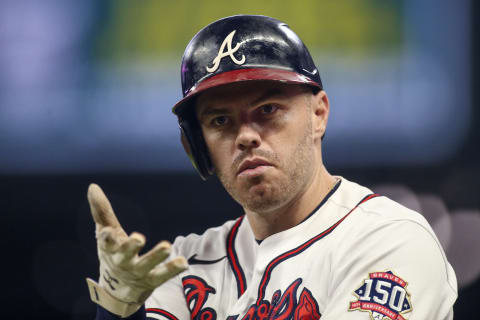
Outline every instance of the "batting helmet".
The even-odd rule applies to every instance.
[[[319,91],[323,88],[319,73],[308,50],[299,37],[283,22],[266,16],[248,15],[239,15],[221,19],[212,23],[201,30],[195,35],[186,48],[181,65],[181,77],[183,97],[173,108],[173,113],[177,115],[180,127],[183,146],[195,168],[203,179],[213,174],[213,167],[194,109],[194,98],[200,93],[211,88],[235,82],[263,80],[309,85]]]

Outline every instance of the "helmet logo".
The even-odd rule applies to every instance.
[[[245,62],[245,58],[244,54],[239,61],[233,54],[239,49],[240,45],[238,42],[235,47],[232,49],[232,40],[236,30],[234,30],[225,38],[220,48],[217,56],[212,60],[213,66],[211,67],[206,66],[206,70],[211,73],[211,72],[215,72],[218,68],[222,59],[225,57],[230,56],[230,57],[235,64],[241,65]],[[228,50],[225,53],[224,51],[226,45]]]

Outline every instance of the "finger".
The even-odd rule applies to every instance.
[[[148,272],[160,263],[164,261],[169,255],[171,251],[171,244],[167,241],[163,241],[158,243],[154,248],[140,257],[136,265],[136,269],[142,274],[146,274]]]
[[[116,230],[111,227],[105,227],[98,231],[97,234],[98,244],[100,248],[107,252],[112,252],[116,251],[119,246],[119,240],[117,235],[115,231]]]
[[[131,263],[132,257],[136,255],[142,249],[145,244],[146,240],[143,234],[137,232],[133,232],[132,234],[121,243],[118,249],[113,258],[113,262],[118,265],[125,265]]]
[[[188,268],[187,260],[184,257],[180,256],[164,264],[159,265],[150,271],[148,275],[149,281],[154,287],[158,287],[160,285]]]
[[[110,226],[116,228],[122,228],[113,210],[109,201],[100,187],[96,184],[90,184],[87,194],[92,216],[97,226],[101,228],[106,226]]]

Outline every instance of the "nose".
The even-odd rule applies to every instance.
[[[236,146],[239,150],[243,151],[250,148],[256,148],[260,146],[261,137],[260,136],[258,131],[253,128],[251,124],[242,124],[239,128],[236,140]]]

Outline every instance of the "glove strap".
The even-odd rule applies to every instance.
[[[96,282],[89,278],[86,279],[90,294],[90,297],[93,302],[101,306],[108,311],[117,315],[123,318],[125,318],[131,315],[137,311],[143,305],[136,303],[128,303],[121,301],[117,299],[112,296]]]

